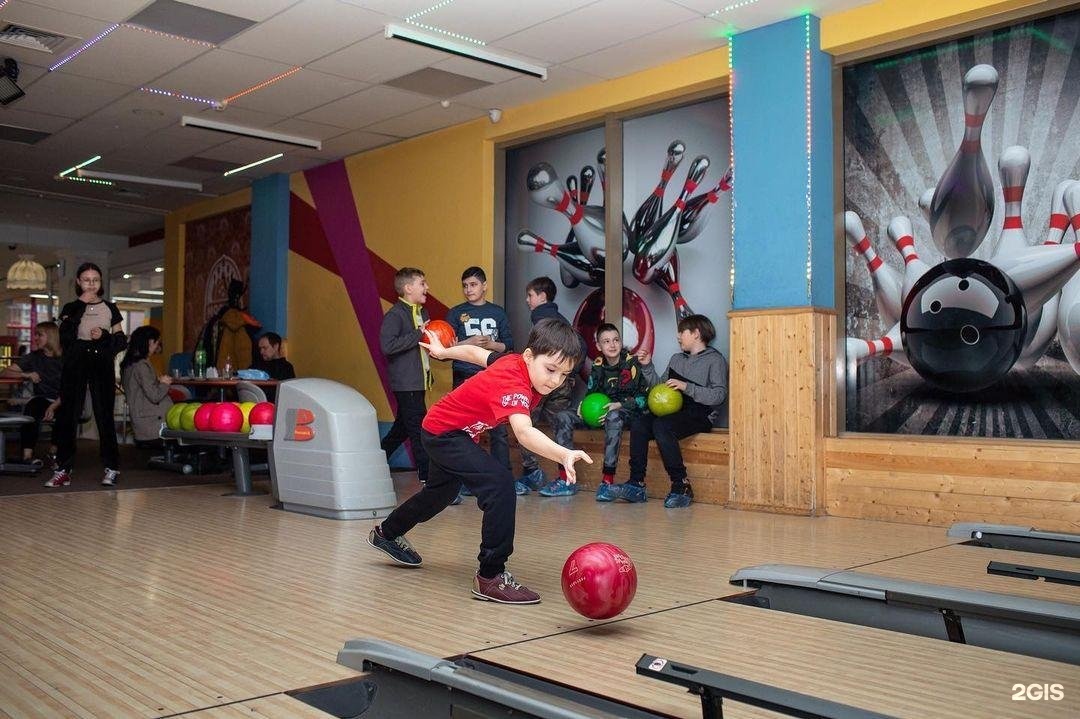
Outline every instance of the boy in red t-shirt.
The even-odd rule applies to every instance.
[[[575,461],[593,462],[585,452],[561,447],[532,425],[530,413],[540,399],[562,385],[580,360],[580,341],[575,330],[561,319],[548,319],[534,325],[523,353],[500,355],[473,345],[442,346],[433,334],[427,333],[428,343],[421,343],[435,359],[458,359],[488,367],[433,404],[423,422],[422,441],[429,459],[428,481],[420,491],[400,505],[369,534],[368,542],[401,564],[418,568],[423,560],[403,536],[417,524],[429,520],[451,504],[463,484],[476,496],[483,515],[478,571],[474,578],[473,594],[480,599],[510,604],[532,604],[540,602],[540,595],[515,581],[505,566],[513,549],[516,503],[513,473],[476,444],[481,433],[508,422],[522,447],[563,465],[569,484],[576,482]]]

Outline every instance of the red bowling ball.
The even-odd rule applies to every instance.
[[[637,575],[635,565],[628,555],[615,545],[601,542],[586,544],[574,551],[564,563],[561,582],[563,593],[571,607],[580,614],[591,619],[606,619],[617,615],[627,608],[635,595],[637,586]]]
[[[249,425],[273,425],[275,414],[275,404],[268,402],[260,402],[250,409],[249,416]]]
[[[210,430],[216,432],[239,432],[244,422],[243,412],[237,404],[230,402],[224,402],[217,405],[212,411],[210,419]]]
[[[194,427],[196,431],[211,431],[211,416],[218,403],[203,403],[194,414]]]

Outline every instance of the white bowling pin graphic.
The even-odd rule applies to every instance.
[[[1068,362],[1076,373],[1080,375],[1080,275],[1074,275],[1066,284],[1060,295],[1057,322],[1057,337]],[[1063,205],[1073,229],[1077,234],[1075,239],[1080,239],[1080,181],[1072,181],[1063,192]]]
[[[928,222],[929,221],[930,215],[930,208],[935,190],[934,186],[929,188],[925,189],[918,199],[918,204]]]
[[[656,273],[666,265],[675,251],[678,231],[682,214],[685,209],[687,199],[700,183],[710,164],[708,156],[700,155],[692,161],[682,189],[674,205],[659,218],[640,241],[632,266],[634,276],[644,284],[650,284],[655,278]]]
[[[864,258],[871,277],[882,325],[889,326],[898,322],[900,318],[903,298],[903,282],[901,276],[890,266],[884,263],[874,250],[866,234],[862,221],[855,212],[847,211],[844,216],[845,220],[845,232],[849,245]]]
[[[604,208],[592,206],[585,207],[575,203],[551,165],[542,161],[531,168],[527,177],[527,186],[532,201],[537,204],[548,207],[565,215],[570,221],[574,235],[583,254],[590,262],[599,267],[604,267],[605,244]]]
[[[920,259],[915,248],[911,221],[906,216],[897,216],[892,219],[887,228],[887,233],[889,237],[903,256],[905,263],[905,269],[902,288],[902,298],[906,299],[915,283],[931,268]]]
[[[1038,245],[1029,247],[1021,252],[995,261],[995,265],[1012,279],[1020,292],[1029,315],[1038,310],[1053,296],[1062,289],[1080,266],[1080,244],[1071,243],[1064,245]]]
[[[1019,145],[1006,148],[1001,154],[998,164],[1005,204],[1005,214],[1002,231],[993,257],[994,261],[1021,252],[1030,245],[1023,230],[1022,217],[1022,201],[1030,167],[1030,155],[1027,149]]]
[[[710,207],[719,201],[721,192],[728,192],[732,189],[733,170],[730,166],[725,174],[712,189],[687,201],[685,210],[681,219],[677,240],[677,244],[685,244],[698,236],[707,224],[711,214]]]
[[[845,345],[848,362],[853,362],[859,363],[873,356],[887,356],[908,366],[908,362],[901,339],[900,323],[895,323],[885,335],[878,339],[870,340],[848,337],[845,341]]]
[[[981,133],[984,120],[997,89],[998,73],[991,65],[980,64],[973,67],[966,73],[963,82],[965,122],[964,138],[952,161],[939,180],[930,204],[930,227],[935,244],[947,258],[968,257],[976,250],[987,234],[994,211],[994,190],[992,177],[981,148]]]
[[[685,145],[679,140],[675,140],[668,146],[666,160],[658,184],[640,206],[630,223],[629,248],[630,252],[636,254],[641,240],[656,221],[661,216],[665,190],[667,185],[681,161],[685,152]]]
[[[1060,182],[1056,185],[1051,198],[1051,210],[1048,231],[1043,244],[1060,244],[1064,235],[1069,226],[1069,217],[1065,208],[1064,197],[1066,190],[1076,181],[1068,179]]]
[[[564,283],[572,287],[580,283],[592,286],[603,286],[603,267],[596,268],[573,246],[565,244],[561,245],[549,243],[541,237],[528,230],[522,230],[517,237],[517,242],[520,250],[546,254],[558,260]]]

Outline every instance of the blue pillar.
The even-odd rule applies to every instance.
[[[250,312],[261,322],[264,329],[287,336],[287,307],[288,281],[287,266],[289,243],[289,207],[290,203],[289,178],[284,174],[274,174],[256,181],[252,184],[251,237]]]
[[[731,37],[735,222],[733,236],[735,275],[733,309],[811,306],[834,308],[833,164],[831,58],[820,50],[820,20],[808,14]]]

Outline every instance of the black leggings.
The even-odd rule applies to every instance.
[[[21,439],[21,446],[24,451],[28,449],[33,450],[36,446],[40,433],[40,428],[46,411],[53,399],[40,395],[35,395],[26,402],[23,411],[24,415],[31,417],[36,421],[22,425],[20,429]]]
[[[114,411],[116,387],[112,353],[95,342],[76,341],[71,349],[65,352],[61,380],[61,404],[57,414],[54,429],[58,466],[62,469],[71,470],[74,460],[78,422],[88,388],[94,416],[98,430],[101,460],[106,468],[119,469],[118,443],[115,430]]]

